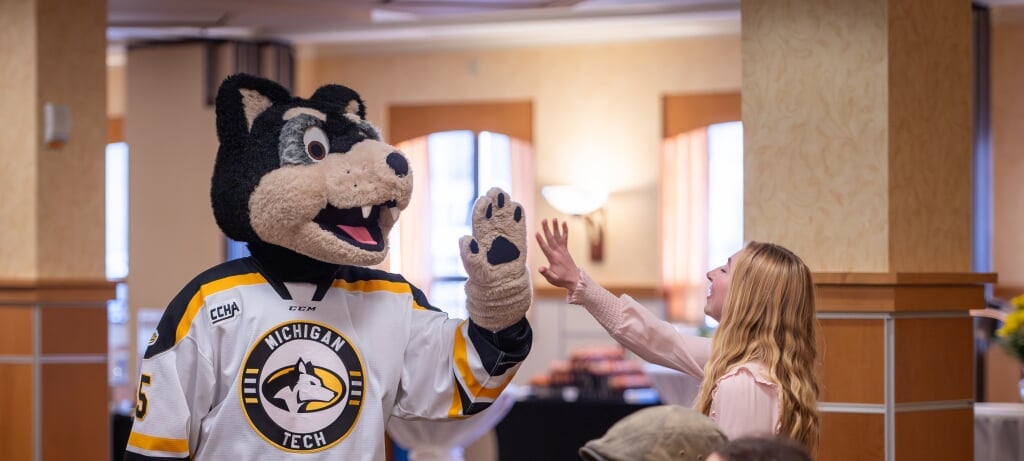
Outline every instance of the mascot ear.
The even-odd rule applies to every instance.
[[[260,241],[251,226],[248,205],[249,197],[264,174],[271,169],[280,166],[275,144],[270,150],[248,149],[251,129],[255,120],[271,106],[289,102],[291,97],[288,91],[273,81],[244,74],[238,74],[229,77],[223,81],[218,92],[216,102],[216,118],[217,134],[220,141],[211,182],[211,198],[215,220],[227,236],[235,240],[246,242]]]
[[[288,101],[291,97],[288,91],[273,81],[245,74],[236,74],[225,79],[218,90],[216,105],[217,132],[222,144],[243,139],[248,135],[256,118],[272,105]]]
[[[310,100],[326,103],[341,107],[344,113],[356,115],[361,119],[365,120],[365,105],[357,92],[347,87],[340,85],[331,84],[320,87],[312,96]]]

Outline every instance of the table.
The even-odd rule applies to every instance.
[[[1024,461],[1024,403],[974,403],[974,461]]]
[[[529,399],[516,402],[505,417],[495,428],[498,444],[500,461],[568,461],[579,460],[578,449],[589,441],[600,437],[616,422],[628,415],[649,405],[633,404],[611,401],[580,401],[570,402],[554,399]]]

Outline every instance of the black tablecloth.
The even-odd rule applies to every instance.
[[[502,421],[495,427],[498,443],[500,461],[579,461],[578,449],[588,441],[602,436],[613,424],[629,414],[648,406],[615,402],[591,401],[566,402],[559,400],[524,400],[516,403]]]

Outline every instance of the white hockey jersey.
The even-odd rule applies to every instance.
[[[319,284],[270,281],[251,257],[222,264],[197,277],[171,301],[149,343],[142,365],[135,419],[126,452],[125,461],[182,459],[203,460],[385,460],[384,431],[390,416],[408,419],[443,419],[464,417],[488,407],[507,385],[530,349],[532,332],[526,320],[494,334],[466,320],[452,318],[430,306],[421,292],[397,275],[362,267],[342,266],[335,278]]]

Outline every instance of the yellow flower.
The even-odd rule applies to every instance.
[[[1014,306],[1015,306],[1018,311],[1020,310],[1024,310],[1024,294],[1018,296],[1011,299],[1010,303]]]
[[[1024,323],[1024,309],[1018,309],[1008,315],[1003,327],[997,331],[997,335],[1003,337],[1007,337],[1019,330]]]

